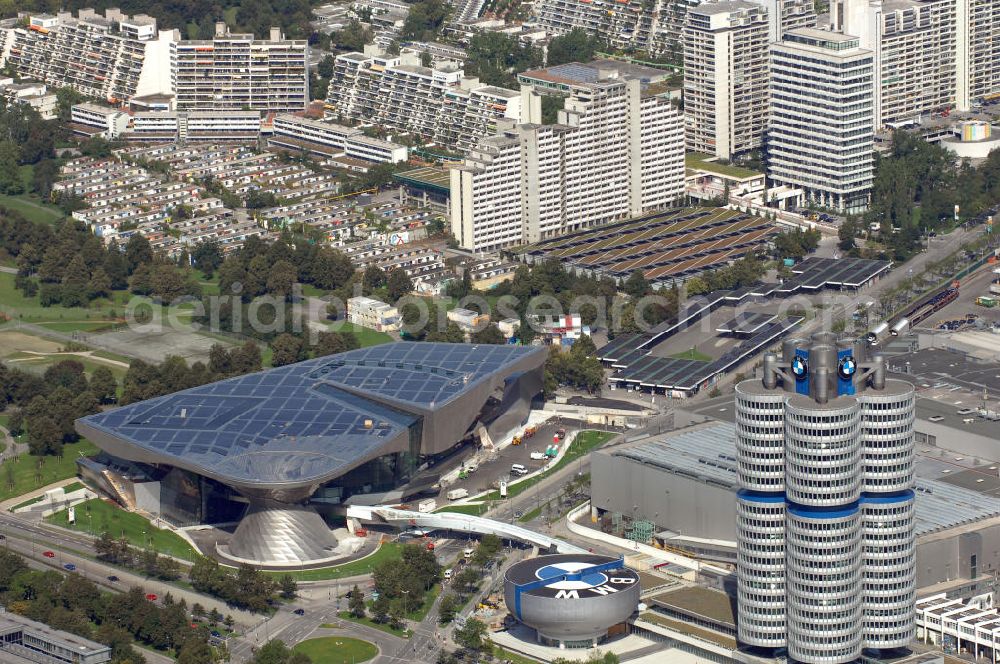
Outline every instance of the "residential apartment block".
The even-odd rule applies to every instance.
[[[90,103],[82,103],[71,106],[71,127],[75,133],[88,136],[100,136],[112,140],[120,137],[128,127],[130,118],[127,114],[117,109]]]
[[[396,307],[376,299],[362,296],[347,299],[347,320],[355,325],[383,332],[395,331],[399,329],[401,321],[400,315]]]
[[[536,10],[539,25],[549,32],[558,35],[567,33],[575,28],[581,28],[605,41],[612,49],[627,50],[644,50],[654,54],[670,54],[680,57],[683,46],[683,30],[688,12],[705,4],[699,0],[540,0]],[[816,16],[813,4],[810,0],[754,0],[767,9],[771,23],[771,42],[779,39],[781,30],[816,26]]]
[[[857,37],[862,48],[872,51],[876,70],[874,121],[876,129],[916,119],[920,114],[947,107],[953,107],[958,103],[959,77],[959,38],[957,26],[957,10],[960,3],[955,0],[892,0],[888,2],[865,0],[842,0],[834,5],[831,17],[833,29]]]
[[[681,116],[666,98],[642,94],[640,80],[613,78],[574,83],[555,124],[542,125],[539,99],[528,86],[522,89],[528,123],[501,122],[499,133],[480,142],[462,165],[451,168],[450,197],[452,231],[461,246],[473,251],[489,251],[514,244],[530,242],[672,205],[684,194],[683,128]]]
[[[366,161],[400,163],[408,160],[408,150],[406,146],[367,136],[359,129],[289,114],[275,116],[273,133],[269,140],[269,145],[292,150],[304,150],[317,155],[329,157],[341,155]]]
[[[128,141],[153,142],[177,141],[181,143],[190,142],[223,141],[254,142],[259,138],[261,120],[259,111],[234,111],[168,111],[160,112],[150,111],[133,113],[131,126],[125,136]]]
[[[272,28],[268,39],[259,39],[251,34],[231,34],[223,23],[216,23],[216,36],[211,40],[172,42],[170,49],[170,74],[176,110],[214,110],[218,111],[253,110],[267,113],[304,111],[310,100],[308,42],[304,40],[286,40],[278,28]]]
[[[968,108],[968,103],[975,100],[1000,98],[1000,0],[959,0],[957,17],[959,50],[959,71],[958,76],[960,84],[959,95],[959,108]],[[961,45],[967,40],[968,48]]]
[[[873,177],[875,64],[873,51],[861,48],[857,37],[809,28],[787,31],[783,40],[771,46],[770,125],[767,134],[767,175],[773,184],[800,189],[807,202],[849,213],[863,211],[868,205]]]
[[[58,100],[56,94],[48,90],[46,84],[34,82],[15,83],[12,78],[0,79],[0,95],[10,103],[19,103],[28,105],[39,113],[43,119],[56,119]]]
[[[685,142],[688,150],[728,159],[760,147],[767,124],[769,73],[768,60],[769,18],[767,9],[756,3],[743,0],[705,3],[690,10],[684,26],[684,92]]]
[[[369,122],[394,130],[412,132],[458,149],[468,150],[480,139],[491,134],[500,118],[520,118],[520,94],[515,91],[480,84],[477,78],[465,76],[458,63],[438,64],[433,69],[419,65],[419,56],[413,52],[394,57],[375,52],[371,54],[349,53],[337,56],[327,99],[327,114],[334,119]]]
[[[90,9],[81,9],[75,18],[69,11],[54,15],[34,15],[29,17],[27,28],[12,28],[4,37],[0,60],[0,66],[11,65],[19,77],[40,81],[54,88],[69,87],[88,97],[105,100],[112,104],[123,103],[134,96],[169,91],[169,47],[179,37],[175,31],[157,31],[156,20],[146,15],[127,16],[117,9],[107,9],[103,16]]]

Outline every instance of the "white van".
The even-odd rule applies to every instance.
[[[474,549],[472,548],[466,548],[463,553],[466,560],[471,559],[474,553]]]
[[[511,472],[521,476],[525,475],[529,472],[527,468],[523,465],[519,464],[513,464],[511,467]]]
[[[445,580],[450,580],[452,577],[452,570],[450,569],[446,569],[443,574]]]

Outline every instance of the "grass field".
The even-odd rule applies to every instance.
[[[98,450],[90,441],[82,440],[75,443],[65,445],[63,457],[39,457],[23,454],[15,460],[7,460],[0,467],[0,501],[16,497],[61,480],[65,480],[76,475],[76,466],[75,461],[78,456],[96,454]]]
[[[57,305],[49,307],[42,307],[38,297],[25,298],[22,292],[14,287],[15,275],[7,273],[0,273],[0,309],[26,322],[55,321],[103,321],[107,319],[107,311],[102,310],[77,307],[68,308]]]
[[[44,372],[46,368],[66,359],[79,361],[88,375],[93,373],[99,366],[106,366],[120,381],[127,370],[129,359],[101,351],[74,353],[62,353],[63,343],[12,328],[0,329],[0,360],[11,366],[38,373]]]
[[[498,646],[494,646],[493,651],[493,655],[502,660],[508,660],[512,662],[512,664],[539,664],[539,660],[535,660],[513,652]]]
[[[76,524],[69,524],[67,511],[61,511],[46,518],[46,521],[54,525],[97,536],[106,531],[116,538],[124,537],[134,546],[142,548],[152,548],[158,552],[186,560],[194,560],[196,553],[188,542],[169,530],[163,530],[153,527],[148,520],[138,514],[127,512],[116,506],[95,498],[76,506]]]
[[[393,635],[405,638],[409,638],[409,632],[404,629],[394,629],[388,624],[377,623],[367,616],[364,618],[356,618],[348,611],[342,611],[337,615],[342,619],[368,626]]]
[[[370,660],[378,654],[378,649],[374,644],[358,639],[339,636],[308,639],[295,645],[292,651],[307,655],[311,660],[313,664],[357,664]]]
[[[567,451],[551,469],[523,481],[508,485],[508,497],[513,497],[523,492],[546,477],[585,455],[613,438],[617,433],[592,430],[586,430],[578,433]],[[500,500],[499,491],[494,491],[486,495],[485,500]]]
[[[38,323],[47,329],[58,332],[69,333],[76,331],[89,332],[95,332],[107,329],[119,322],[115,320],[87,320],[85,321],[48,321]]]
[[[446,506],[435,510],[435,512],[450,512],[459,513],[476,516],[479,516],[483,514],[489,509],[490,505],[486,503],[479,503],[477,504],[463,504]]]
[[[712,360],[711,357],[692,348],[692,349],[668,356],[674,359],[701,361],[707,362]]]
[[[356,325],[347,321],[338,321],[329,327],[331,331],[346,332],[352,332],[357,338],[362,347],[377,345],[393,341],[393,338],[388,334]]]
[[[331,580],[370,573],[371,569],[383,561],[400,559],[402,544],[390,542],[382,543],[374,553],[364,558],[336,566],[306,570],[264,572],[268,575],[279,578],[285,574],[291,574],[297,581],[308,581]]]

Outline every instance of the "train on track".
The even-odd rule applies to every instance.
[[[951,286],[933,294],[912,307],[903,315],[892,322],[882,322],[870,331],[866,337],[869,344],[875,346],[888,337],[900,336],[952,302],[959,296],[959,285],[956,280]]]

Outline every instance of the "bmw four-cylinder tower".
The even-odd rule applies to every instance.
[[[745,380],[736,387],[737,447],[740,487],[737,503],[739,639],[746,645],[786,651],[790,660],[812,664],[834,664],[853,661],[866,649],[889,650],[906,646],[914,635],[914,592],[915,588],[913,438],[915,398],[912,384],[886,378],[882,355],[869,356],[866,344],[821,332],[810,339],[786,340],[781,359],[771,353],[764,358],[763,379]]]

